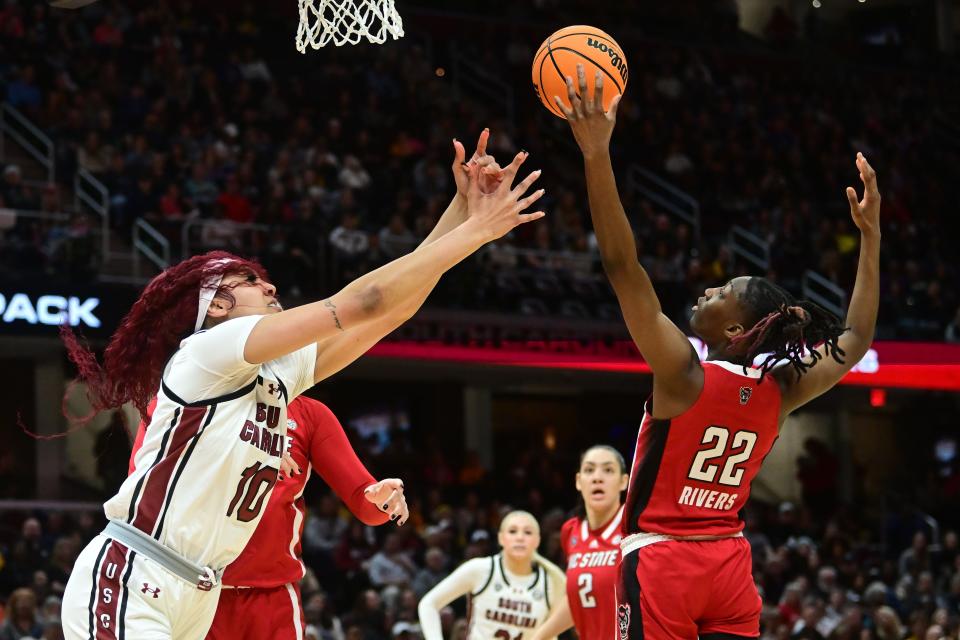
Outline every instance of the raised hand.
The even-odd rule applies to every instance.
[[[465,161],[465,150],[461,142],[456,139],[453,140],[455,155],[452,169],[459,195],[466,197],[469,183],[469,172],[472,165],[480,166],[480,189],[482,193],[491,194],[503,180],[503,171],[492,155],[485,153],[490,134],[489,128],[485,128],[481,133],[477,143],[476,149],[469,161]]]
[[[567,107],[559,96],[554,96],[555,102],[565,115],[583,155],[589,157],[607,151],[616,120],[616,112],[622,96],[618,94],[612,99],[609,111],[603,112],[603,74],[598,70],[595,77],[593,98],[589,98],[586,77],[583,65],[578,63],[577,70],[579,95],[575,89],[573,80],[566,76],[567,95],[571,108]]]
[[[864,185],[864,198],[858,201],[856,190],[852,187],[847,187],[846,194],[850,205],[851,215],[855,224],[863,234],[879,234],[880,230],[879,217],[881,198],[877,185],[876,173],[862,153],[858,152],[856,162],[860,178]]]
[[[544,189],[540,189],[528,196],[522,197],[541,174],[541,170],[535,170],[513,188],[511,186],[520,167],[530,154],[521,151],[502,172],[502,181],[492,193],[484,193],[481,189],[481,168],[476,164],[469,167],[468,176],[467,204],[468,218],[482,230],[485,243],[501,237],[519,225],[541,218],[545,215],[542,211],[527,214],[521,213],[545,194]]]
[[[364,497],[370,502],[374,504],[382,511],[389,514],[391,520],[395,520],[398,527],[402,526],[409,517],[409,510],[405,499],[403,482],[395,478],[388,478],[367,487],[364,491]]]

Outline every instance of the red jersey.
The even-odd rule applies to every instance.
[[[577,634],[581,640],[609,640],[616,625],[616,607],[617,603],[615,591],[619,571],[621,530],[624,509],[622,506],[611,521],[594,530],[589,529],[587,519],[573,518],[564,523],[561,532],[561,544],[566,557],[567,597]]]
[[[388,516],[364,498],[364,489],[375,481],[356,456],[337,418],[324,404],[305,396],[300,396],[288,405],[287,449],[300,468],[302,473],[277,481],[262,518],[244,550],[225,570],[222,581],[226,585],[270,588],[299,582],[305,572],[301,558],[301,539],[306,513],[303,494],[306,483],[314,468],[358,519],[369,525],[378,525],[387,521]],[[145,434],[145,424],[141,422],[130,459],[130,469],[134,469],[134,459]],[[155,399],[147,410],[149,417]]]
[[[702,364],[704,375],[703,389],[695,404],[681,415],[671,419],[653,419],[649,400],[637,439],[626,503],[625,534],[645,532],[679,536],[724,536],[737,534],[744,526],[738,515],[749,496],[751,483],[778,436],[781,393],[777,381],[768,375],[761,384],[759,370],[725,362],[707,361]]]

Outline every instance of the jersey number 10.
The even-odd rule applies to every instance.
[[[261,467],[259,461],[243,470],[236,492],[228,508],[226,515],[231,517],[236,507],[236,518],[242,522],[249,522],[255,519],[263,508],[267,496],[271,488],[277,479],[278,469],[267,466]],[[265,490],[261,490],[265,484]]]
[[[749,431],[737,431],[730,442],[730,429],[719,426],[710,426],[705,431],[700,444],[705,445],[714,444],[710,448],[699,450],[695,457],[687,477],[691,479],[710,483],[714,482],[720,468],[720,464],[710,464],[711,460],[726,457],[726,461],[719,476],[718,483],[729,486],[740,486],[744,473],[743,463],[749,459],[757,440],[757,434]]]

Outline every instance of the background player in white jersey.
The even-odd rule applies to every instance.
[[[596,445],[585,451],[581,458],[579,471],[576,475],[576,485],[583,499],[585,516],[568,519],[561,528],[561,543],[566,559],[566,598],[560,599],[545,623],[537,629],[531,640],[543,640],[557,636],[575,625],[580,640],[608,640],[613,636],[616,625],[616,606],[615,589],[618,577],[623,506],[621,495],[627,488],[628,476],[624,459],[620,452],[607,445]]]
[[[536,171],[512,189],[512,181],[527,155],[521,152],[503,172],[503,181],[491,195],[480,192],[478,166],[468,167],[469,187],[464,215],[449,218],[431,243],[352,282],[331,298],[284,311],[260,266],[220,251],[194,257],[164,271],[151,281],[111,339],[102,366],[68,329],[63,332],[69,355],[77,365],[95,412],[133,402],[143,414],[151,397],[157,396],[156,408],[134,471],[105,507],[109,526],[80,553],[64,595],[63,621],[66,638],[203,638],[216,611],[221,570],[240,554],[255,529],[277,477],[285,447],[286,405],[303,391],[349,364],[418,309],[444,272],[487,243],[544,214],[521,214],[543,191],[522,197],[539,175]],[[391,318],[381,334],[370,336],[366,330]],[[399,492],[385,502],[392,509]]]
[[[497,537],[503,551],[493,556],[468,560],[423,596],[417,608],[424,640],[443,640],[439,611],[451,602],[464,595],[469,597],[469,621],[467,640],[521,640],[532,635],[533,631],[547,619],[553,607],[564,598],[565,580],[563,572],[536,552],[540,542],[539,524],[532,515],[524,511],[513,511],[503,518]]]

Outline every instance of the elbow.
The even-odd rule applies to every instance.
[[[370,284],[356,294],[356,302],[360,317],[362,321],[374,319],[382,315],[385,311],[385,298],[382,286],[375,284]]]

